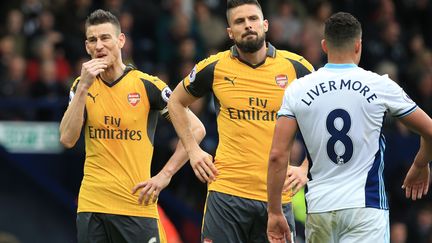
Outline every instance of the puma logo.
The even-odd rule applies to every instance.
[[[234,82],[237,77],[231,78],[233,79],[226,77],[224,77],[224,81],[225,80],[229,82],[234,86],[235,86]]]
[[[88,93],[87,96],[91,97],[93,100],[95,104],[95,101],[96,97],[100,94],[97,94],[94,96],[90,93]]]

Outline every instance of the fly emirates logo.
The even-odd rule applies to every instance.
[[[273,110],[269,111],[268,104],[268,100],[257,97],[249,97],[248,102],[250,109],[238,109],[230,107],[226,109],[230,118],[230,119],[239,120],[243,120],[264,121],[276,121],[277,111]]]
[[[127,128],[125,129],[120,129],[121,118],[111,117],[113,116],[104,116],[104,124],[107,126],[103,128],[97,128],[93,126],[88,126],[89,139],[112,139],[127,140],[140,141],[142,138],[142,130],[132,130]]]

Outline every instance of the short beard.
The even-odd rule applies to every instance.
[[[250,40],[242,41],[238,42],[234,40],[235,45],[243,52],[246,53],[254,53],[258,51],[264,45],[265,39],[265,33],[262,37],[256,36],[258,37],[254,40]]]

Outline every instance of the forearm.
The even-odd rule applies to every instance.
[[[180,139],[184,148],[188,154],[199,146],[197,139],[194,135],[192,131],[191,120],[189,114],[188,108],[176,100],[170,100],[168,107],[170,114],[171,120],[178,136]]]
[[[281,206],[282,191],[287,171],[288,156],[278,156],[270,155],[268,170],[267,180],[268,200],[268,213],[280,213],[282,209]]]
[[[60,141],[65,147],[70,148],[74,146],[80,135],[83,123],[85,102],[87,95],[88,91],[87,89],[78,87],[74,97],[68,107],[61,121],[59,129],[60,131]]]
[[[171,157],[164,167],[160,172],[171,178],[189,159],[188,155],[181,141],[176,145],[176,149]],[[187,111],[189,117],[191,122],[191,130],[196,141],[200,143],[205,136],[206,132],[204,126],[201,122],[191,111]]]
[[[177,143],[176,149],[170,158],[160,172],[161,173],[170,178],[188,161],[188,156],[184,148],[181,143],[180,141],[179,143]]]
[[[424,167],[428,165],[432,160],[432,141],[429,139],[424,139],[422,136],[419,150],[415,158],[413,164],[419,167]]]

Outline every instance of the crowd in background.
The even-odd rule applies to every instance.
[[[157,76],[174,88],[179,81],[191,71],[196,62],[214,53],[229,48],[232,44],[226,32],[225,1],[219,0],[22,0],[18,1],[1,1],[0,7],[0,102],[18,104],[21,99],[27,102],[47,101],[67,105],[68,91],[74,79],[80,75],[81,64],[89,59],[84,47],[84,22],[89,13],[98,8],[109,10],[119,18],[122,30],[127,35],[127,41],[122,51],[124,62],[133,64],[140,70]],[[261,0],[265,18],[269,20],[267,38],[276,48],[289,50],[302,55],[318,69],[324,65],[326,58],[320,47],[324,22],[333,12],[346,11],[356,16],[363,25],[363,52],[360,66],[382,74],[387,74],[404,88],[413,100],[417,102],[428,114],[432,116],[432,2],[428,0],[365,0],[361,1],[347,0]],[[432,202],[430,194],[426,199],[413,203],[408,201],[400,188],[405,174],[419,145],[419,138],[408,131],[396,121],[389,117],[386,121],[385,134],[388,138],[385,171],[389,194],[392,242],[432,243]],[[191,169],[184,169],[174,178],[169,188],[176,195],[198,211],[202,211],[207,188],[196,179]],[[201,118],[207,129],[207,135],[201,146],[213,154],[217,144],[215,114],[211,97],[204,97],[190,107]],[[160,120],[155,141],[154,172],[161,168],[176,144],[175,132],[168,122]],[[0,110],[0,120],[57,121],[62,117],[47,106],[37,106],[35,110],[30,111],[21,106]]]

